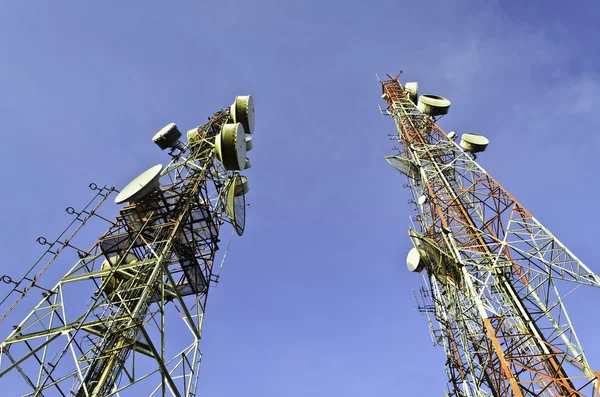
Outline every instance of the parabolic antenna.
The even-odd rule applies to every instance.
[[[243,125],[244,129],[247,134],[252,134],[254,131],[255,117],[253,100],[251,95],[246,96],[236,96],[235,102],[231,105],[230,112],[231,117],[235,123],[240,123]]]
[[[424,236],[420,233],[412,229],[409,229],[409,237],[411,240],[411,241],[415,247],[420,247],[421,243],[421,240]]]
[[[426,94],[420,96],[418,100],[417,106],[420,111],[425,114],[432,116],[438,116],[447,114],[451,103],[448,99],[437,95]]]
[[[249,187],[248,178],[245,176],[238,175],[237,181],[235,186],[234,193],[235,196],[244,195],[248,193],[249,191]]]
[[[457,271],[456,263],[453,258],[441,250],[437,243],[431,239],[414,230],[410,229],[409,234],[414,246],[418,248],[418,253],[410,251],[407,260],[407,266],[409,270],[419,272],[425,267],[429,268],[444,285],[447,283],[447,275],[450,274],[455,281],[460,281],[460,271]]]
[[[192,145],[196,143],[200,140],[200,137],[199,128],[197,127],[187,131],[187,135],[186,133],[188,143]]]
[[[219,161],[223,162],[222,153],[222,132],[219,132],[215,137],[215,146],[216,156]]]
[[[162,164],[158,164],[145,171],[137,177],[131,182],[119,193],[115,199],[115,204],[120,204],[126,202],[138,202],[160,187],[160,177],[163,166]]]
[[[489,143],[488,139],[481,135],[466,133],[461,135],[461,140],[460,145],[465,151],[473,153],[483,152],[486,148]]]
[[[247,153],[249,151],[253,148],[252,137],[253,136],[247,135],[245,138],[246,148]]]
[[[407,82],[405,85],[405,89],[409,94],[409,98],[413,103],[417,103],[418,93],[418,82]]]
[[[247,177],[236,174],[230,180],[226,200],[226,212],[237,234],[241,236],[243,234],[245,226],[245,194],[249,191],[249,187]]]
[[[170,123],[157,132],[152,139],[155,144],[162,150],[169,148],[175,145],[182,135],[178,129],[175,123]]]
[[[224,124],[221,132],[216,138],[217,156],[219,156],[219,150],[217,145],[220,145],[220,153],[221,160],[225,168],[229,170],[241,170],[245,169],[246,153],[246,145],[244,128],[240,122],[235,124]],[[220,135],[221,139],[219,143],[218,139]]]
[[[425,253],[430,262],[430,266],[433,266],[433,271],[442,284],[447,285],[447,277],[449,273],[454,276],[455,281],[458,281],[453,271],[456,266],[454,260],[438,247],[437,243],[429,238],[423,237],[421,243],[420,250]]]
[[[405,175],[410,178],[418,180],[420,178],[419,167],[413,162],[403,157],[399,156],[387,155],[389,156],[385,156],[386,161],[394,168],[401,173]]]
[[[413,247],[409,252],[407,256],[406,262],[408,270],[412,272],[421,272],[426,266],[428,260],[426,257],[426,253],[421,251],[417,247]]]
[[[110,296],[117,288],[118,284],[127,278],[124,275],[115,273],[109,280],[109,276],[110,275],[102,275],[101,279],[103,283],[108,279],[108,282],[105,288],[106,293]],[[117,265],[121,257],[117,255],[113,255],[106,259],[102,262],[101,269],[104,270],[108,270]],[[139,259],[132,253],[128,253],[122,262],[124,264],[129,264],[134,262]]]

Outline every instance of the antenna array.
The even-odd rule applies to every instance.
[[[228,108],[214,113],[204,125],[188,131],[186,144],[180,141],[181,133],[173,122],[166,126],[152,138],[161,150],[167,150],[171,160],[166,166],[158,164],[138,176],[116,196],[115,203],[124,205],[114,222],[101,217],[111,225],[88,251],[74,247],[69,242],[91,216],[97,216],[97,209],[115,189],[90,186],[98,191],[96,196],[41,258],[51,257],[44,265],[40,260],[18,283],[5,278],[15,286],[4,301],[17,297],[0,320],[4,320],[26,293],[38,285],[37,280],[65,247],[76,248],[80,258],[53,288],[44,289],[43,299],[14,329],[0,345],[0,378],[9,379],[14,390],[26,395],[105,396],[118,394],[195,396],[201,359],[200,340],[209,287],[218,282],[218,270],[214,266],[222,226],[228,222],[240,236],[245,228],[245,195],[248,191],[247,178],[238,172],[250,168],[246,154],[252,147],[251,134],[254,128],[254,108],[251,96],[241,96]]]
[[[437,95],[417,95],[417,83],[400,84],[398,76],[381,81],[386,108],[381,112],[394,118],[398,132],[392,139],[401,145],[396,154],[385,159],[406,178],[417,216],[412,217],[413,229],[408,231],[413,247],[407,257],[407,270],[421,274],[419,310],[427,315],[434,344],[443,346],[447,356],[446,369],[449,380],[447,396],[597,396],[600,373],[591,369],[564,305],[574,290],[583,285],[600,287],[600,279],[573,254],[475,161],[476,154],[484,151],[489,143],[487,138],[474,134],[463,134],[458,145],[456,132],[445,134],[435,122],[449,111],[450,101]]]

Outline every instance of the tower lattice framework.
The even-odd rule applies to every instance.
[[[243,221],[233,219],[245,211],[244,194],[247,190],[238,171],[223,165],[222,155],[235,156],[237,152],[228,153],[220,135],[226,125],[233,126],[234,136],[244,142],[243,126],[232,121],[233,106],[214,113],[204,125],[188,131],[188,143],[170,141],[170,164],[160,168],[159,185],[141,199],[131,200],[121,209],[115,221],[99,215],[98,208],[116,189],[89,185],[97,194],[84,210],[77,212],[70,207],[66,210],[77,217],[56,242],[40,241],[49,246],[41,261],[19,282],[8,280],[15,285],[9,296],[17,296],[16,300],[0,318],[0,322],[8,318],[18,302],[31,290],[43,290],[43,298],[0,345],[0,383],[24,396],[196,396],[201,358],[200,343],[209,287],[217,283],[219,267],[215,260],[220,241],[219,234],[224,223],[231,223],[240,236],[243,231]],[[76,252],[79,259],[53,288],[42,288],[38,280],[60,254],[68,250]],[[71,241],[90,218],[100,218],[109,224],[108,230],[87,250],[78,248]]]
[[[410,270],[420,271],[419,310],[427,314],[434,344],[443,346],[447,358],[445,367],[449,381],[446,395],[458,397],[471,396],[599,396],[599,373],[590,368],[565,307],[565,300],[576,289],[583,285],[600,287],[600,278],[587,267],[476,162],[474,155],[455,142],[455,133],[446,134],[436,124],[436,117],[426,114],[417,101],[413,86],[404,86],[395,78],[388,75],[389,79],[381,82],[387,108],[381,113],[393,117],[398,131],[389,138],[401,144],[396,155],[387,157],[389,163],[406,176],[416,211],[409,234],[419,263]]]

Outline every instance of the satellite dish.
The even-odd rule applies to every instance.
[[[420,247],[421,243],[421,239],[425,238],[424,237],[422,234],[412,229],[409,229],[409,237],[411,240],[411,241],[415,247]]]
[[[481,135],[466,133],[461,136],[461,140],[460,145],[465,151],[473,153],[483,152],[486,148],[489,143],[488,139]]]
[[[251,168],[251,162],[249,158],[247,157],[245,160],[245,162],[244,169],[248,169]]]
[[[405,89],[409,94],[409,98],[413,103],[417,103],[418,93],[418,82],[407,82],[405,85]]]
[[[422,206],[423,205],[428,201],[428,197],[426,195],[422,195],[420,196],[419,196],[418,200],[418,204]]]
[[[428,265],[432,267],[432,270],[440,282],[445,285],[447,284],[447,278],[449,274],[454,280],[456,282],[460,281],[460,272],[457,272],[457,264],[452,257],[451,257],[441,249],[435,241],[424,236],[421,240],[421,245],[419,249],[424,252],[429,260]]]
[[[241,236],[243,234],[245,226],[245,211],[246,207],[245,202],[245,193],[249,191],[249,188],[247,178],[236,173],[230,180],[227,192],[226,200],[226,212],[237,234]]]
[[[400,156],[388,155],[390,156],[385,156],[386,161],[394,168],[401,173],[412,179],[419,180],[420,176],[419,167],[412,161]]]
[[[246,146],[244,128],[240,122],[235,124],[224,124],[222,128],[221,133],[217,136],[215,143],[217,147],[217,156],[219,156],[219,150],[217,145],[220,145],[221,160],[225,168],[229,170],[241,170],[245,169],[246,151]],[[221,136],[221,141],[218,142],[219,135]]]
[[[140,201],[154,191],[158,189],[160,185],[159,181],[163,167],[163,164],[158,164],[145,171],[137,177],[131,182],[119,193],[115,199],[115,204],[120,204],[126,202],[138,202]]]
[[[245,133],[251,134],[254,132],[255,116],[254,110],[254,106],[252,96],[248,95],[249,96],[236,96],[235,102],[231,106],[230,111],[230,115],[234,123],[240,123],[243,125]]]
[[[247,135],[245,138],[246,148],[247,153],[249,151],[253,148],[252,137],[253,136]]]
[[[198,128],[191,129],[187,131],[187,140],[189,144],[193,144],[197,143],[200,139],[199,128],[197,127]]]
[[[421,272],[426,266],[428,260],[426,257],[426,253],[421,251],[417,247],[412,247],[407,256],[406,262],[408,270],[412,272]]]
[[[175,123],[170,123],[164,127],[157,133],[156,133],[152,139],[155,144],[162,150],[172,147],[178,142],[182,135],[178,129]]]
[[[215,137],[215,146],[216,156],[219,161],[223,162],[222,151],[222,134],[220,131]]]
[[[238,182],[235,187],[234,194],[235,196],[244,195],[248,193],[249,192],[249,188],[248,179],[246,176],[242,176],[240,175],[241,180],[239,184]]]
[[[105,287],[105,291],[108,296],[111,296],[117,288],[120,282],[127,279],[124,275],[115,273],[108,282]],[[101,266],[101,270],[108,270],[117,265],[121,257],[118,255],[113,255],[103,261]],[[138,259],[134,254],[128,253],[125,257],[123,264],[129,264],[137,261]],[[108,278],[109,280],[109,275],[102,275],[101,277],[102,283],[105,283]]]
[[[454,131],[452,131],[448,133],[447,137],[451,140],[455,140],[457,136],[457,133]]]
[[[457,269],[457,265],[453,258],[444,252],[435,241],[410,228],[409,235],[414,246],[418,248],[419,257],[415,252],[409,252],[409,257],[407,257],[407,265],[410,271],[421,271],[419,270],[411,270],[412,268],[419,269],[422,267],[428,267],[440,282],[446,285],[448,272],[456,282],[460,280],[460,273]],[[411,259],[410,265],[408,260]]]
[[[448,99],[440,96],[430,94],[426,94],[420,96],[418,100],[417,107],[421,112],[430,116],[438,116],[447,114],[451,103]]]

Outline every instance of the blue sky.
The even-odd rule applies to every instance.
[[[212,112],[231,103],[235,95],[251,93],[255,99],[257,119],[252,161],[246,235],[234,240],[219,286],[211,291],[203,341],[204,358],[198,395],[325,396],[356,396],[441,395],[445,380],[443,349],[431,347],[426,321],[416,310],[412,290],[419,287],[417,278],[406,271],[408,215],[412,213],[402,179],[384,160],[393,145],[386,137],[394,123],[377,112],[381,91],[374,75],[404,71],[405,81],[419,81],[421,93],[437,93],[452,100],[451,112],[439,124],[445,131],[484,133],[492,143],[479,162],[596,273],[600,273],[596,257],[598,176],[600,80],[596,47],[600,36],[600,8],[593,1],[510,1],[346,2],[322,1],[186,2],[130,1],[76,2],[5,0],[0,5],[0,117],[3,127],[0,163],[3,169],[3,230],[0,242],[0,272],[17,276],[42,253],[34,238],[58,234],[70,219],[62,210],[69,205],[80,206],[89,199],[88,183],[124,185],[141,171],[168,158],[150,142],[154,132],[173,120],[183,131],[203,123]],[[566,303],[593,368],[600,369],[600,348],[595,339],[600,320],[590,309],[600,304],[600,291],[591,290]],[[8,324],[0,324],[3,338]],[[55,269],[58,278],[67,269]]]

